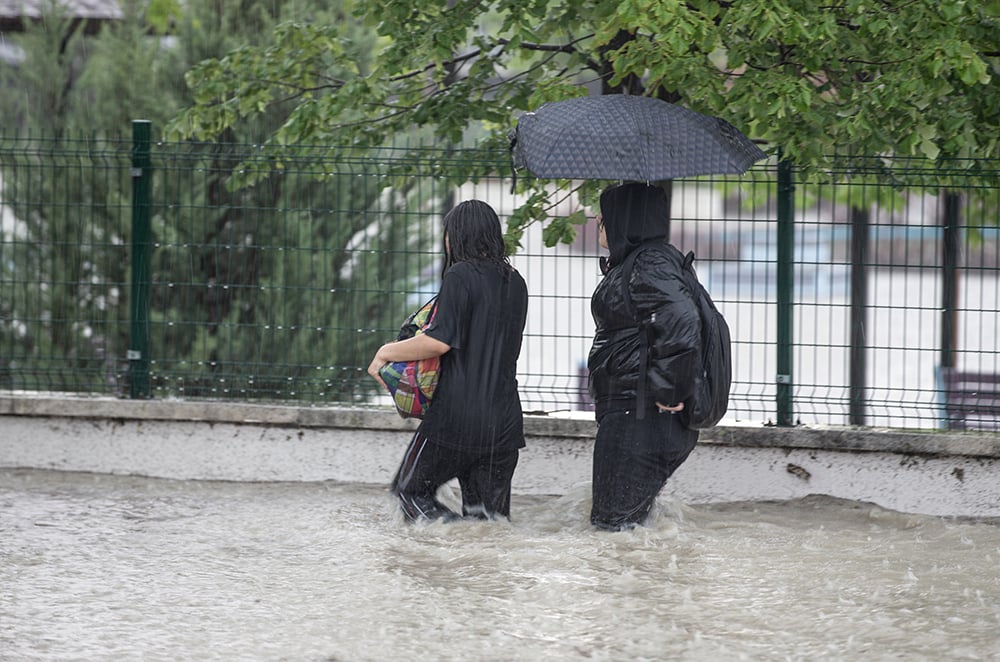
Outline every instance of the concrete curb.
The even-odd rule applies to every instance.
[[[37,393],[0,393],[0,467],[49,469],[199,480],[289,481],[335,481],[387,484],[417,421],[404,420],[388,409],[310,407],[206,401],[138,400]],[[717,427],[702,434],[698,448],[669,482],[663,493],[690,503],[799,498],[813,493],[870,502],[896,510],[937,515],[981,517],[1000,517],[1000,434],[802,426],[790,428],[742,425]],[[529,415],[525,417],[527,444],[515,475],[514,493],[561,495],[589,483],[596,423],[590,419]]]
[[[99,397],[31,393],[0,396],[0,416],[18,416],[203,422],[290,427],[400,431],[415,431],[418,421],[403,419],[388,409],[330,407],[310,407],[213,401],[135,400]],[[801,426],[788,428],[760,425],[722,425],[701,434],[700,443],[752,448],[792,448],[826,450],[884,452],[920,455],[1000,458],[1000,435],[980,432],[908,431],[891,429],[826,426]],[[525,432],[530,437],[550,437],[593,440],[597,424],[591,419],[540,415],[525,415]]]

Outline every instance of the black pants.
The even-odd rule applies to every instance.
[[[599,528],[616,531],[642,524],[648,516],[656,497],[674,471],[685,461],[697,442],[698,432],[687,429],[681,423],[678,416],[667,413],[650,412],[640,421],[632,411],[612,411],[602,417],[595,441],[593,468],[591,523]]]
[[[437,489],[456,477],[461,487],[463,516],[491,519],[497,516],[509,518],[512,477],[520,455],[518,449],[489,453],[466,451],[443,447],[424,437],[418,432],[413,437],[391,487],[392,491],[400,500],[403,513],[409,520],[426,519],[453,519],[459,516],[436,499]]]

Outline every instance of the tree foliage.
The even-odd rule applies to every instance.
[[[285,123],[270,136],[275,145],[324,144],[367,148],[416,131],[453,143],[475,138],[484,149],[502,150],[519,113],[546,102],[595,91],[650,95],[723,118],[802,168],[831,177],[831,155],[896,156],[951,163],[966,171],[1000,152],[1000,4],[997,0],[871,0],[739,2],[712,0],[506,0],[502,2],[447,0],[375,0],[354,5],[353,17],[377,31],[377,56],[366,59],[348,31],[351,21],[283,23],[268,47],[241,46],[222,57],[201,62],[187,76],[195,101],[171,123],[172,134],[208,138],[278,102],[294,106]],[[524,225],[545,217],[545,203],[536,198],[511,218],[510,229],[515,239]],[[565,220],[547,230],[552,241],[573,237]],[[882,175],[894,177],[888,161]],[[340,64],[343,75],[330,74]]]
[[[353,370],[360,356],[371,354],[387,334],[358,334],[358,329],[391,329],[404,312],[403,289],[413,265],[385,264],[394,251],[427,249],[428,235],[403,231],[396,200],[385,200],[381,176],[331,170],[320,159],[277,169],[266,158],[252,185],[236,189],[229,184],[264,134],[288,122],[293,105],[278,101],[227,124],[205,141],[154,146],[152,279],[155,284],[151,311],[154,351],[162,388],[187,394],[301,398],[306,390],[325,396],[374,388],[372,380]],[[183,75],[196,63],[217,58],[241,46],[266,50],[287,21],[307,18],[327,25],[343,18],[340,8],[318,0],[227,0],[203,4],[154,0],[129,3],[125,21],[106,25],[96,36],[87,36],[79,24],[54,14],[15,39],[25,52],[24,64],[10,74],[15,93],[0,98],[4,129],[20,134],[3,162],[4,198],[18,220],[12,231],[0,230],[0,245],[9,246],[0,276],[0,340],[7,367],[18,357],[20,374],[51,374],[41,388],[97,390],[109,380],[128,348],[129,216],[129,133],[132,119],[150,119],[156,132],[183,107],[192,103]],[[395,193],[420,206],[429,193],[402,187]],[[370,43],[366,27],[342,32],[357,43]],[[338,62],[329,60],[326,74],[343,78]],[[280,379],[265,374],[269,367],[283,371]]]
[[[0,284],[3,288],[0,311],[0,342],[4,346],[3,379],[8,384],[55,390],[91,390],[114,378],[114,357],[127,349],[127,330],[115,322],[124,317],[126,303],[128,219],[117,212],[127,203],[129,180],[117,151],[95,137],[99,130],[108,130],[109,124],[92,125],[93,119],[122,120],[118,133],[128,126],[121,113],[140,93],[144,83],[155,87],[159,69],[154,66],[134,88],[119,87],[103,95],[103,85],[115,76],[101,77],[108,55],[118,49],[140,65],[154,60],[136,40],[141,31],[130,25],[102,45],[85,34],[84,25],[59,16],[49,16],[15,40],[26,57],[9,75],[14,93],[0,97],[0,113],[6,131],[32,137],[15,140],[0,164],[4,177],[3,200],[18,220],[8,219],[1,236],[8,249]],[[163,106],[176,110],[179,102]],[[95,153],[105,157],[92,163]]]

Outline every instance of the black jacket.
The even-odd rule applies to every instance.
[[[598,421],[610,410],[635,409],[638,390],[642,344],[647,344],[646,395],[647,410],[655,410],[655,403],[674,405],[691,397],[701,367],[701,324],[699,314],[682,272],[684,256],[665,240],[668,223],[657,187],[628,184],[618,187],[617,196],[602,194],[601,205],[612,260],[604,278],[592,294],[591,309],[596,325],[595,337],[588,361],[590,393],[595,403]],[[630,278],[629,289],[636,315],[632,315],[622,287],[622,264],[629,253],[641,250],[635,259]],[[654,196],[654,204],[636,204],[636,197]],[[631,192],[620,190],[632,186]]]

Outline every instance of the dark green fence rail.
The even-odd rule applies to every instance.
[[[393,337],[402,316],[436,290],[440,270],[439,218],[457,200],[476,196],[490,202],[505,219],[520,202],[511,192],[507,154],[438,150],[430,160],[426,149],[400,147],[372,155],[347,155],[312,146],[276,151],[258,145],[155,143],[148,125],[136,123],[133,139],[108,140],[0,135],[0,388],[7,390],[77,392],[136,398],[203,398],[385,406],[365,368],[377,345]],[[741,178],[703,178],[675,183],[671,240],[698,255],[697,269],[733,328],[735,373],[728,420],[758,424],[850,424],[913,428],[965,427],[999,431],[995,377],[1000,371],[1000,250],[998,198],[996,163],[979,161],[977,179],[925,168],[917,161],[903,169],[907,185],[867,173],[852,159],[853,182],[835,185],[804,178],[790,166],[762,165]],[[528,411],[588,410],[584,365],[593,328],[588,298],[599,277],[594,228],[583,228],[574,244],[545,248],[538,227],[527,231],[514,261],[529,283],[531,302],[519,377],[523,402]],[[445,157],[469,173],[491,173],[471,183],[449,178],[434,168]],[[555,213],[571,212],[579,204],[569,198]],[[232,187],[234,177],[253,181],[248,187]]]

